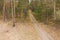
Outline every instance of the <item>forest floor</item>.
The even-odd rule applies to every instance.
[[[38,23],[34,17],[31,13],[31,11],[28,12],[30,12],[29,16],[30,14],[30,18],[31,22],[22,22],[20,21],[16,23],[15,27],[12,26],[12,21],[6,22],[4,22],[0,20],[0,40],[60,40],[60,28],[57,28],[57,25],[56,27],[48,25],[46,25],[43,23]]]

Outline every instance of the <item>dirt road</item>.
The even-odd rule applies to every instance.
[[[6,22],[0,21],[0,40],[56,40],[60,40],[60,39],[57,38],[57,39],[54,38],[53,36],[43,29],[41,24],[39,24],[31,13],[31,10],[29,10],[29,14],[31,22],[30,23],[24,22],[25,23],[20,22],[16,23],[16,26],[14,27],[12,27],[12,22]],[[44,27],[45,29],[45,26]],[[48,29],[48,31],[49,31],[49,30]],[[53,32],[54,32],[54,31],[53,30]]]
[[[41,37],[41,40],[54,40],[54,38],[41,28],[38,27],[42,25],[39,25],[39,24],[31,13],[31,10],[29,10],[29,14],[30,12],[29,16],[30,14],[30,18],[33,23],[36,30],[37,30]]]
[[[38,33],[35,29],[31,23],[26,24],[28,23],[16,23],[16,26],[14,27],[13,28],[11,24],[1,23],[0,24],[0,40],[40,40],[39,34]]]

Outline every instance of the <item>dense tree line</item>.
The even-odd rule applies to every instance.
[[[34,14],[37,20],[42,21],[48,20],[46,21],[51,20],[56,20],[57,16],[57,13],[56,13],[58,9],[60,10],[59,7],[60,9],[59,3],[60,5],[60,1],[58,0],[35,0],[37,1],[32,1],[31,5],[33,13],[34,12],[36,13]]]
[[[58,14],[59,14],[59,10],[60,10],[60,0],[32,0],[31,3],[29,4],[28,0],[18,0],[17,1],[15,0],[15,17],[21,17],[21,18],[25,18],[27,16],[28,13],[27,12],[30,7],[33,13],[33,14],[36,18],[38,21],[46,21],[47,20],[48,21],[48,20],[51,20],[54,19],[55,20],[56,19]],[[4,0],[0,0],[0,12],[2,12],[3,11],[4,12],[4,9],[5,9],[6,13],[4,13],[4,15],[9,15],[12,16],[11,11],[12,8],[11,8],[11,4],[8,3],[7,4],[5,4],[6,1],[4,2]],[[4,4],[7,6],[4,8]],[[8,12],[9,9],[9,12]],[[13,4],[12,4],[13,5]],[[6,10],[7,10],[7,11]]]

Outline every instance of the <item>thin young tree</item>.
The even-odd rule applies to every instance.
[[[56,0],[54,0],[54,20],[56,20]]]
[[[3,19],[5,22],[5,0],[4,0],[3,5],[3,9],[2,14],[3,12]]]
[[[15,26],[15,0],[11,0],[11,11],[12,15],[13,27]]]
[[[16,0],[14,0],[13,3],[13,19],[14,23],[13,21],[13,26],[15,26],[15,21],[16,23],[15,16],[16,16],[15,13],[15,8],[16,4],[15,6]]]

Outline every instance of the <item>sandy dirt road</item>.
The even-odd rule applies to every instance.
[[[36,24],[30,23],[16,23],[16,26],[14,27],[13,28],[11,24],[9,24],[2,26],[0,24],[0,40],[56,40],[60,40],[58,39],[59,38],[55,39],[57,37],[55,35],[53,34],[49,34],[48,32],[42,29],[41,30],[41,26],[40,29]],[[55,37],[55,38],[53,36],[51,35],[54,35]],[[54,33],[54,31],[52,32]],[[10,26],[9,27],[9,25],[10,25]],[[52,31],[52,30],[51,29],[51,31]]]
[[[9,24],[1,23],[0,26],[0,40],[40,40],[40,37],[38,33],[33,26],[32,24],[31,26],[31,23],[26,24],[28,23],[17,23],[15,27],[12,27],[11,24]]]
[[[12,21],[8,22],[6,22],[0,21],[0,40],[56,40],[60,40],[60,39],[56,38],[58,39],[56,39],[51,35],[53,34],[49,34],[48,31],[46,31],[43,29],[41,24],[39,24],[31,13],[30,9],[29,11],[29,14],[31,22],[30,23],[24,22],[25,23],[20,22],[16,23],[16,26],[14,27],[12,27]],[[44,27],[45,29],[45,26]],[[52,31],[52,30],[51,29],[51,31]],[[54,31],[53,30],[53,32],[54,32]]]
[[[60,29],[59,31],[60,28],[57,28],[57,26],[55,27],[48,25],[46,25],[42,23],[38,23],[38,20],[37,22],[31,11],[30,9],[29,11],[30,19],[32,22],[36,30],[37,30],[41,37],[41,40],[60,40]]]
[[[41,37],[41,40],[54,40],[54,38],[49,34],[41,28],[41,25],[39,25],[39,24],[31,13],[32,13],[30,9],[29,11],[30,15],[29,13],[30,17],[30,18],[33,23],[36,30],[37,30]],[[40,26],[40,28],[38,27]]]

